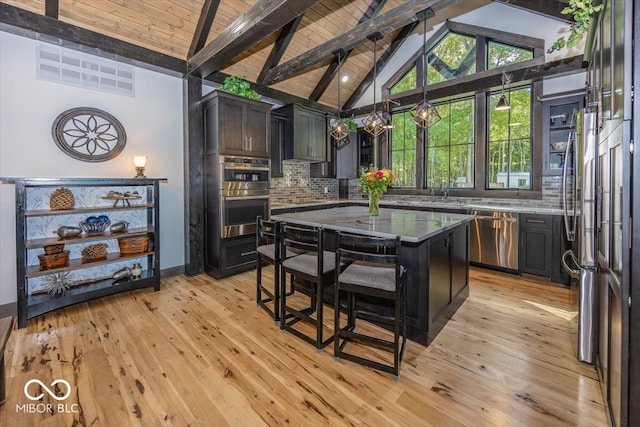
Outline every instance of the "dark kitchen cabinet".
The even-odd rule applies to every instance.
[[[270,104],[241,97],[221,91],[214,91],[203,100],[203,107],[205,114],[205,127],[210,130],[209,134],[213,136],[215,140],[211,142],[220,155],[233,155],[257,157],[270,157],[269,131],[270,125]]]
[[[582,109],[584,100],[584,95],[578,95],[550,100],[543,103],[543,142],[542,146],[543,170],[543,175],[561,175],[564,167],[567,142],[570,136],[575,130],[577,117],[577,113]],[[574,166],[568,163],[567,167],[571,168]]]
[[[370,134],[366,132],[363,128],[359,128],[357,133],[358,145],[358,174],[361,169],[368,169],[373,166],[374,158],[374,137]]]
[[[429,274],[428,307],[428,342],[431,342],[457,309],[457,305],[462,303],[465,298],[457,298],[468,291],[468,269],[469,263],[467,242],[469,225],[465,224],[449,232],[445,232],[429,240],[429,255],[428,270]]]
[[[283,164],[285,144],[285,128],[287,119],[285,117],[272,112],[270,120],[271,128],[270,127],[271,136],[270,134],[271,150],[271,178],[283,177]]]
[[[520,243],[519,260],[520,272],[525,273],[548,277],[551,277],[552,247],[552,216],[548,215],[542,215],[520,214]]]
[[[223,239],[221,243],[220,262],[220,271],[223,271],[225,276],[231,275],[249,270],[255,267],[256,257],[256,239],[254,235],[248,235],[235,238]]]
[[[326,116],[324,113],[309,109],[296,104],[290,104],[274,111],[287,118],[285,129],[285,141],[284,160],[291,159],[300,160],[304,160],[312,162],[322,162],[327,161],[327,139]]]

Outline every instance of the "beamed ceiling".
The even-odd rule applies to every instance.
[[[349,109],[369,83],[373,64],[373,43],[366,38],[378,30],[384,37],[377,42],[379,68],[405,38],[415,32],[421,33],[423,25],[417,25],[416,13],[429,8],[428,28],[489,3],[491,0],[190,0],[1,0],[2,22],[81,44],[81,38],[91,36],[93,47],[140,62],[158,62],[154,65],[171,64],[172,70],[218,81],[226,74],[246,76],[265,95],[277,98],[278,91],[332,107],[337,107],[337,81],[335,57],[332,53],[341,47],[347,51],[341,73],[350,79],[341,85],[341,104]],[[501,0],[505,4],[562,19],[560,12],[569,0]],[[124,48],[116,46],[118,41],[123,42]],[[104,45],[99,43],[104,35]]]

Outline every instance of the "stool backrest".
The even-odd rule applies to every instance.
[[[310,253],[317,256],[317,271],[322,273],[324,264],[324,256],[321,255],[324,253],[323,227],[317,227],[289,224],[284,223],[282,228],[283,244],[284,250],[290,250],[296,253]]]
[[[281,223],[278,221],[266,220],[259,216],[257,217],[256,238],[256,248],[263,245],[274,244],[275,248],[275,255],[278,260],[282,252],[281,231]]]
[[[393,238],[387,238],[356,234],[337,232],[337,252],[343,262],[354,261],[359,261],[386,264],[398,264],[398,255],[400,251],[400,235]]]

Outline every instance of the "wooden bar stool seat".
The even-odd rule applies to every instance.
[[[283,244],[286,249],[300,254],[286,259],[282,262],[283,278],[282,287],[286,288],[286,272],[293,279],[309,284],[310,304],[304,308],[296,308],[289,304],[290,295],[285,295],[281,298],[282,306],[281,312],[283,320],[280,324],[282,330],[288,331],[315,346],[318,353],[333,340],[333,334],[325,340],[323,332],[323,298],[325,291],[333,282],[335,266],[335,253],[324,250],[323,235],[323,229],[319,227],[310,227],[296,226],[283,224]],[[305,322],[314,326],[315,336],[306,333],[297,327],[293,327],[299,322]]]
[[[281,317],[280,313],[281,305],[280,301],[282,273],[281,268],[282,261],[287,258],[296,255],[293,251],[284,249],[282,242],[281,224],[277,221],[272,221],[257,217],[256,240],[256,303],[271,315],[275,323],[279,324]],[[270,264],[274,266],[274,280],[270,287],[263,283],[262,270],[263,266]],[[292,286],[290,292],[294,292]]]
[[[406,269],[399,263],[400,235],[393,238],[384,238],[338,232],[337,237],[336,263],[342,263],[347,266],[344,270],[335,272],[334,296],[335,324],[334,331],[334,358],[337,362],[341,358],[393,374],[395,380],[399,380],[399,370],[406,342]],[[363,355],[375,353],[359,351],[359,355],[346,351],[349,343],[378,348],[393,353],[393,363],[388,363],[382,358],[368,358]],[[391,330],[393,334],[393,340],[389,339],[384,332],[373,334],[365,334],[356,330],[356,319],[360,319]],[[384,315],[378,314],[380,310],[368,310],[361,300],[367,299],[366,303],[373,304],[386,300],[392,303],[393,309]],[[340,312],[343,307],[340,299],[341,293],[346,296],[344,307],[347,315],[347,324],[341,327]]]

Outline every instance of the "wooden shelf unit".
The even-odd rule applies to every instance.
[[[0,178],[0,181],[15,184],[16,212],[16,255],[18,319],[18,326],[23,329],[29,319],[59,308],[96,298],[134,289],[153,287],[156,291],[160,289],[159,183],[167,179],[98,178]],[[130,218],[135,224],[125,232],[113,233],[108,230],[102,233],[90,234],[83,233],[79,236],[60,238],[55,234],[56,220],[75,223],[82,215],[114,215],[121,218]],[[82,258],[80,252],[88,243],[110,243],[113,250],[113,241],[119,238],[149,236],[149,248],[144,252],[129,254],[110,251],[103,259],[87,260]],[[43,247],[63,243],[66,249],[73,250],[67,265],[43,270],[38,262],[34,262],[34,253]],[[74,280],[71,287],[61,296],[56,297],[43,291],[44,276],[68,271],[80,275],[80,280]],[[46,210],[45,196],[60,187],[69,188],[76,197],[76,208],[67,210]],[[132,201],[130,206],[114,206],[111,200],[101,200],[110,190],[132,189],[138,190],[144,197]],[[113,273],[107,266],[114,270],[128,266],[125,262],[138,259],[143,266],[143,274],[137,279],[130,278],[116,281],[111,277]],[[91,195],[90,203],[75,194]]]

